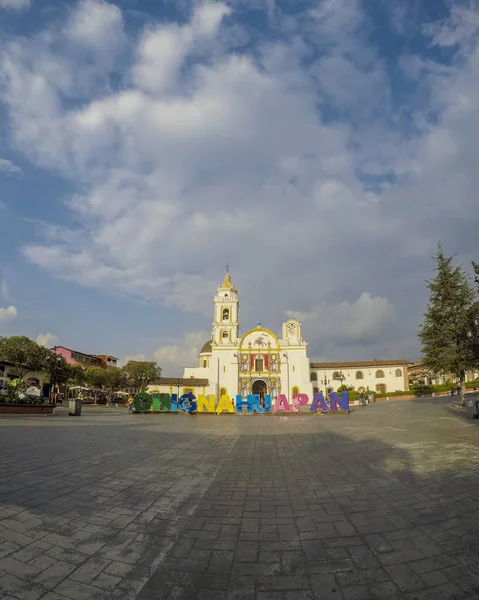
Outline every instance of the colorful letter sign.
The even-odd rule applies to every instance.
[[[309,403],[309,398],[307,394],[296,394],[291,405],[284,394],[279,394],[272,407],[270,394],[265,395],[262,403],[259,394],[249,395],[244,398],[238,394],[234,401],[226,394],[220,397],[216,406],[214,395],[206,396],[200,393],[197,398],[193,393],[183,394],[178,400],[178,395],[154,392],[150,395],[144,391],[135,396],[134,404],[137,412],[159,412],[214,413],[219,414],[226,413],[230,414],[277,413],[296,413],[300,411],[300,407],[306,407]],[[349,413],[349,401],[347,392],[342,392],[341,397],[334,391],[329,396],[329,404],[321,392],[315,393],[308,412],[312,413],[345,412]]]

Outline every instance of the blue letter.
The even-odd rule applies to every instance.
[[[254,407],[255,412],[264,413],[270,412],[271,408],[271,398],[269,394],[266,394],[264,397],[263,407],[261,407],[260,402],[260,397],[258,393],[253,395],[248,395],[248,400],[250,397]]]
[[[181,396],[179,400],[179,406],[182,411],[191,413],[196,411],[197,409],[196,396],[191,393],[186,393]]]
[[[239,394],[237,395],[236,396],[236,412],[238,413],[242,413],[243,411],[243,407],[246,406],[247,408],[247,413],[252,413],[253,411],[253,404],[251,395],[248,395],[246,400],[243,400],[241,395]]]

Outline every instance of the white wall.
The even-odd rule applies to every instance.
[[[333,376],[334,372],[341,371],[345,377],[343,384],[349,386],[353,386],[356,391],[361,387],[375,391],[377,384],[382,384],[386,386],[386,392],[390,392],[408,390],[408,384],[407,367],[404,365],[395,365],[379,366],[372,364],[370,366],[364,367],[365,366],[350,368],[332,368],[310,369],[317,374],[317,382],[313,382],[314,386],[324,393],[326,387],[320,382],[326,377],[330,382],[328,386],[336,390],[342,383],[337,380],[333,380]],[[383,371],[385,378],[377,378],[375,373],[379,370]],[[356,379],[356,374],[360,370],[363,374],[364,379]],[[396,377],[396,369],[401,370],[401,377]]]

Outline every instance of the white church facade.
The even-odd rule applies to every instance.
[[[373,391],[383,393],[408,390],[408,367],[412,362],[405,360],[377,360],[357,362],[331,362],[327,363],[311,362],[307,355],[307,344],[301,336],[301,323],[295,319],[290,319],[282,323],[281,338],[259,325],[240,336],[239,329],[239,299],[237,290],[231,281],[231,276],[227,272],[222,283],[219,287],[214,298],[214,317],[211,338],[201,348],[197,366],[184,368],[183,377],[162,377],[148,386],[148,391],[181,395],[187,393],[214,395],[216,403],[223,394],[234,398],[238,395],[245,397],[249,394],[257,394],[262,398],[268,393],[272,399],[283,393],[291,401],[297,393],[307,394],[310,399],[320,390],[325,395],[343,385],[357,391]]]
[[[205,343],[200,352],[198,366],[184,369],[184,381],[206,380],[205,393],[214,394],[217,399],[226,393],[232,398],[239,394],[245,397],[249,394],[258,394],[262,397],[267,394],[274,398],[281,393],[290,398],[299,393],[305,393],[312,398],[313,388],[310,376],[310,362],[307,356],[307,343],[302,339],[300,322],[292,318],[282,324],[281,338],[260,325],[239,336],[239,299],[236,287],[232,284],[230,276],[227,272],[222,283],[219,287],[214,298],[214,318],[211,339]]]

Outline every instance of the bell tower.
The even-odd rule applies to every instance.
[[[231,278],[227,269],[223,282],[218,288],[214,300],[214,315],[212,339],[213,344],[221,346],[226,345],[237,345],[239,332],[239,300],[236,287],[231,282]]]

